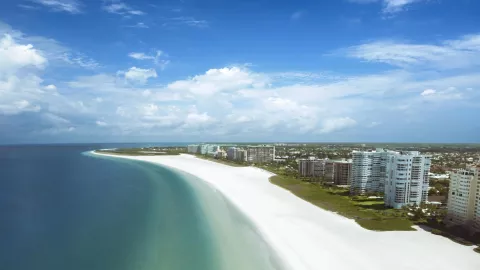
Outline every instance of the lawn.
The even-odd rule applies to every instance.
[[[244,167],[249,166],[247,165],[249,164],[236,162],[224,159],[218,159],[210,156],[198,154],[197,153],[196,157],[207,160],[231,166],[236,167]]]
[[[353,219],[361,226],[369,230],[382,231],[407,231],[416,230],[411,227],[414,224],[404,216],[403,218],[401,210],[387,209],[384,207],[383,202],[376,199],[370,199],[363,197],[353,200],[348,195],[348,190],[334,187],[324,187],[320,185],[301,181],[292,177],[277,176],[270,177],[271,182],[288,190],[297,196],[317,206],[327,210],[335,212],[343,216]]]

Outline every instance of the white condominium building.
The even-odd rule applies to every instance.
[[[352,174],[350,192],[353,195],[369,193],[384,193],[384,201],[386,206],[392,207],[398,209],[405,205],[420,204],[427,201],[429,179],[428,174],[430,170],[431,161],[429,156],[421,155],[418,151],[404,152],[389,151],[382,149],[377,149],[376,151],[370,152],[354,151],[352,154]]]
[[[198,145],[188,145],[187,148],[187,152],[190,153],[199,153],[200,151],[200,146]]]
[[[275,156],[275,147],[273,146],[248,146],[246,150],[247,152],[247,161],[253,163],[264,163],[271,162],[274,160]]]
[[[352,151],[352,171],[350,191],[351,195],[356,195],[370,193],[376,193],[378,192],[383,193],[385,189],[384,185],[386,177],[388,156],[396,152],[385,150],[380,148],[370,152],[362,151]]]
[[[405,205],[408,205],[426,203],[428,198],[429,176],[431,161],[431,156],[422,155],[416,151],[411,151],[409,152],[400,152],[389,154],[386,169],[387,167],[387,175],[385,183],[385,190],[384,199],[385,205],[398,209]]]
[[[450,173],[450,185],[449,190],[447,215],[445,219],[445,223],[451,226],[454,225],[462,225],[467,227],[474,231],[480,231],[480,168],[470,167],[471,168],[456,170],[458,171]]]

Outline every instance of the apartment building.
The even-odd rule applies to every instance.
[[[386,206],[392,207],[398,209],[405,205],[420,204],[427,201],[429,179],[428,175],[430,171],[431,160],[431,156],[422,155],[416,151],[391,151],[378,148],[374,151],[352,151],[352,174],[350,190],[350,195],[358,195],[372,193],[384,193],[384,201]]]
[[[427,202],[428,197],[429,175],[431,163],[431,157],[426,155],[422,155],[417,151],[410,151],[408,152],[389,152],[386,168],[387,169],[387,173],[384,184],[385,186],[384,201],[386,206],[392,207],[398,209],[405,205],[410,205],[415,204],[419,205]]]
[[[190,153],[194,154],[199,153],[200,153],[200,146],[195,144],[196,145],[188,145],[187,148],[187,152]]]
[[[253,163],[264,163],[271,162],[274,160],[275,156],[275,147],[273,146],[249,146],[246,148],[247,154],[247,161]]]
[[[369,193],[375,193],[379,192],[382,193],[385,191],[384,184],[386,176],[388,155],[393,152],[379,148],[374,151],[366,152],[368,151],[352,151],[352,176],[350,190],[351,195],[357,195]]]
[[[308,158],[310,159],[302,159],[298,160],[298,168],[299,176],[304,177],[316,177],[320,178],[324,176],[325,166],[326,160],[324,159]]]
[[[240,148],[234,147],[230,147],[227,151],[227,159],[230,160],[235,161],[239,161],[246,162],[247,160],[247,151]]]
[[[219,145],[205,144],[201,144],[199,147],[199,153],[203,155],[210,155],[215,156],[218,151],[220,150],[220,146]]]
[[[477,231],[480,232],[480,168],[476,167],[470,167],[466,169],[461,169],[450,173],[450,184],[447,211],[447,215],[444,221],[446,224],[451,226],[456,225],[461,225],[466,227],[473,231]]]
[[[337,185],[348,185],[350,184],[352,169],[352,160],[327,160],[325,163],[325,171],[324,178],[326,182],[332,182]]]

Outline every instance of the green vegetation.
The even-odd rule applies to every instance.
[[[96,153],[117,155],[140,156],[148,156],[169,155],[178,155],[182,153],[186,153],[186,148],[182,147],[174,147],[162,148],[150,147],[148,148],[131,148],[111,149],[107,149],[95,150]]]
[[[432,188],[428,191],[428,195],[431,196],[431,195],[442,196],[446,196],[448,195],[449,187],[449,180],[433,179],[431,179],[429,184]]]
[[[407,231],[414,230],[411,226],[414,224],[406,217],[406,213],[401,210],[388,209],[384,207],[383,202],[376,199],[369,199],[363,196],[359,196],[352,198],[348,196],[348,190],[342,188],[321,186],[321,184],[304,182],[293,177],[277,176],[270,177],[271,182],[290,191],[297,196],[317,206],[327,210],[335,212],[341,215],[355,220],[360,225],[366,229],[380,231]]]
[[[480,246],[479,246],[475,248],[474,251],[478,253],[480,253]]]
[[[422,225],[432,228],[431,233],[443,236],[457,243],[468,246],[471,246],[475,244],[480,245],[480,233],[470,234],[470,232],[461,226],[446,227],[442,222],[437,222],[430,220],[423,222],[417,224]]]
[[[244,162],[240,162],[232,161],[225,159],[214,158],[214,157],[206,155],[198,154],[194,155],[199,158],[212,161],[226,165],[237,167],[244,167],[249,166],[248,163]]]

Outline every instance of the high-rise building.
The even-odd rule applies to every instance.
[[[200,146],[198,145],[188,145],[187,148],[187,152],[190,153],[197,154],[195,153],[200,153]]]
[[[350,190],[351,195],[374,193],[384,193],[384,201],[386,206],[396,208],[400,208],[405,205],[420,204],[427,201],[429,179],[428,174],[430,170],[431,161],[429,156],[421,155],[418,151],[404,152],[389,151],[382,149],[378,149],[374,151],[369,152],[355,151],[352,154],[352,174]]]
[[[246,150],[240,149],[242,150],[238,150],[236,160],[239,161],[243,162],[247,162],[247,150]]]
[[[248,146],[246,150],[247,152],[247,161],[253,163],[264,163],[271,162],[274,160],[275,156],[275,147],[273,146]]]
[[[386,176],[388,155],[394,153],[380,148],[375,151],[352,151],[352,176],[350,189],[350,193],[354,195],[380,192],[381,193],[385,192],[384,184]]]
[[[325,175],[324,179],[328,182],[332,182],[337,185],[346,185],[350,184],[351,175],[352,171],[352,160],[327,160],[325,164]]]
[[[298,168],[299,172],[299,176],[304,177],[319,177],[319,178],[324,176],[325,164],[326,160],[322,159],[302,159],[298,160],[298,162],[299,167]]]
[[[238,153],[238,152],[240,149],[236,147],[231,147],[227,149],[227,159],[230,160],[236,160]]]
[[[227,159],[234,161],[241,161],[243,162],[247,161],[247,157],[246,150],[244,150],[240,148],[234,147],[229,147],[227,151]]]
[[[447,210],[447,215],[444,221],[448,225],[452,226],[455,225],[462,225],[474,231],[480,231],[480,168],[476,167],[470,167],[466,169],[461,169],[450,173],[450,181]]]
[[[386,206],[392,207],[398,209],[405,205],[410,205],[414,204],[419,205],[422,203],[426,203],[428,198],[429,176],[431,161],[431,156],[422,155],[416,151],[411,151],[409,152],[394,152],[389,155],[387,162],[387,172],[386,179],[384,183],[385,187],[384,200]]]

